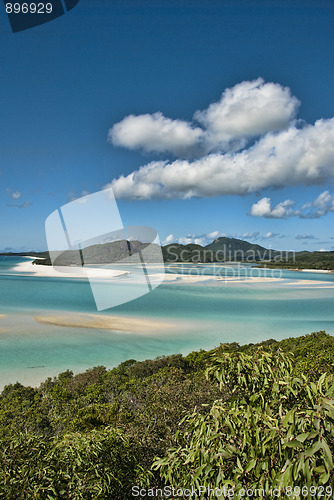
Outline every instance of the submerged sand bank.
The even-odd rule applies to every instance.
[[[53,314],[34,316],[35,321],[42,324],[64,327],[98,329],[139,333],[149,333],[158,330],[169,328],[175,325],[159,321],[153,321],[148,319],[124,317],[99,315],[95,314],[72,314],[68,313],[59,315]]]
[[[1,326],[0,331],[0,333],[7,333],[8,331],[8,329],[6,328],[2,328]],[[0,320],[5,318],[8,316],[5,314],[0,314]]]

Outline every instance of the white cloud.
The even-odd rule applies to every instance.
[[[178,243],[184,245],[193,244],[197,244],[203,246],[210,244],[215,239],[227,235],[217,230],[209,233],[203,234],[190,234],[181,237],[177,237],[172,234],[168,235],[162,244],[165,245],[172,243]]]
[[[260,235],[261,234],[257,231],[255,232],[248,232],[244,233],[240,236],[236,235],[231,237],[233,237],[243,239],[259,239]]]
[[[264,217],[269,213],[271,212],[271,201],[269,197],[265,197],[261,199],[260,199],[257,203],[253,204],[251,208],[250,215],[257,217]]]
[[[319,195],[316,199],[311,202],[304,203],[300,209],[295,209],[296,202],[292,200],[286,200],[278,204],[272,208],[271,205],[271,199],[266,196],[251,206],[250,215],[257,217],[276,218],[282,219],[297,216],[304,219],[319,218],[326,215],[330,212],[334,212],[334,194],[330,193],[326,190]],[[307,235],[298,235],[297,238],[300,239],[308,237]]]
[[[271,199],[267,197],[264,197],[256,203],[252,205],[250,215],[257,217],[276,218],[287,218],[296,214],[292,207],[297,203],[292,200],[286,200],[271,208]]]
[[[303,240],[313,239],[317,239],[314,235],[306,234],[298,234],[297,236],[296,234],[296,239]]]
[[[287,128],[296,115],[299,105],[298,99],[292,96],[289,88],[280,85],[276,83],[265,83],[262,78],[252,81],[244,81],[224,91],[220,100],[210,105],[207,110],[196,112],[194,116],[207,129],[209,140],[215,145],[220,144],[227,148],[229,143],[242,140],[240,145],[244,144],[243,140],[248,138],[257,136]]]
[[[244,81],[225,91],[219,101],[210,105],[206,110],[195,112],[194,119],[200,122],[203,128],[198,127],[195,123],[170,119],[159,113],[125,117],[121,122],[115,124],[109,131],[109,140],[114,144],[133,149],[139,148],[148,152],[169,153],[179,156],[174,160],[153,161],[126,175],[113,180],[106,187],[112,187],[118,198],[136,199],[210,197],[230,194],[239,195],[257,191],[270,187],[280,188],[288,186],[323,184],[334,179],[334,119],[320,119],[313,125],[296,125],[295,116],[300,102],[291,93],[289,89],[276,83],[266,83],[260,78],[252,82]],[[281,204],[270,211],[271,217],[290,216],[287,212],[288,207]],[[257,138],[257,142],[246,148],[246,142],[251,138]],[[302,212],[308,207],[301,207]]]
[[[195,236],[197,235],[188,235],[185,237],[178,238],[177,242],[182,245],[195,244],[203,246],[207,245],[209,243],[205,237],[206,236],[201,237]]]
[[[270,239],[275,237],[278,236],[278,233],[274,233],[270,231],[262,235],[262,239]]]
[[[107,187],[112,187],[118,198],[135,198],[139,199],[209,197],[230,194],[244,194],[273,186],[277,188],[287,186],[321,184],[330,179],[334,179],[334,117],[333,119],[317,121],[314,126],[308,125],[300,130],[292,125],[289,129],[276,133],[268,133],[251,147],[235,154],[227,153],[216,153],[205,156],[192,162],[178,159],[172,162],[162,161],[151,162],[128,175],[113,180]]]
[[[18,190],[14,191],[8,188],[7,187],[6,191],[11,197],[14,200],[18,200],[22,195],[23,194],[19,191]]]
[[[170,153],[184,157],[200,155],[215,151],[235,151],[246,145],[246,141],[250,138],[262,135],[269,131],[274,132],[287,128],[296,115],[300,103],[297,98],[291,95],[290,89],[275,83],[265,83],[262,78],[252,81],[244,81],[224,91],[219,101],[211,104],[206,110],[195,112],[193,122],[171,119],[158,112],[153,114],[129,115],[119,122],[113,125],[108,134],[108,141],[117,146],[121,146],[131,149],[142,149],[148,152]],[[199,122],[203,128],[198,127],[195,122]]]
[[[310,209],[308,213],[303,216],[309,218],[318,218],[325,215],[329,212],[334,212],[334,195],[330,194],[328,190],[326,190],[319,195],[311,204]]]
[[[206,246],[211,243],[218,238],[223,237],[234,238],[244,240],[262,241],[270,239],[277,237],[284,238],[284,235],[279,233],[269,232],[262,234],[258,231],[254,232],[246,232],[241,235],[237,234],[226,234],[217,230],[212,232],[204,234],[189,234],[185,236],[177,237],[172,234],[168,235],[162,244],[165,245],[172,243],[178,243],[183,245],[192,244],[197,244],[202,246]]]
[[[199,143],[203,135],[203,130],[184,121],[166,118],[162,113],[158,112],[152,115],[146,114],[137,116],[131,115],[127,116],[120,122],[114,125],[109,131],[108,140],[115,145],[122,146],[131,149],[143,149],[148,152],[169,152],[175,155],[186,155],[195,145]]]
[[[14,191],[13,193],[12,191],[11,197],[15,200],[19,199],[21,197],[22,193],[18,191]]]
[[[256,232],[249,232],[245,233],[240,236],[235,235],[231,237],[234,237],[246,240],[254,240],[258,241],[259,240],[261,241],[270,239],[278,237],[280,238],[284,238],[285,236],[279,233],[275,233],[271,231],[268,232],[264,234],[260,234],[257,230]]]
[[[175,238],[173,234],[169,234],[171,235],[168,235],[162,243],[163,245],[167,245],[175,241]]]
[[[213,240],[220,236],[223,236],[223,234],[216,230],[216,231],[211,232],[206,235],[208,239],[212,239]]]

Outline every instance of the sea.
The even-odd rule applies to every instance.
[[[255,343],[270,339],[280,339],[299,336],[322,330],[334,336],[334,273],[326,273],[256,269],[250,264],[205,264],[167,265],[165,269],[166,277],[176,279],[165,282],[151,292],[132,301],[101,312],[97,311],[89,282],[84,279],[39,277],[14,271],[13,267],[27,259],[23,257],[0,257],[0,391],[5,385],[19,382],[25,385],[37,386],[47,378],[69,369],[76,373],[101,365],[111,368],[128,359],[143,360],[178,353],[186,354],[195,350],[212,348],[226,342]],[[141,333],[40,324],[34,318],[42,314],[49,314],[60,317],[69,313],[92,314],[148,319],[163,323],[167,327],[148,333]],[[251,276],[275,278],[265,282],[244,279]]]

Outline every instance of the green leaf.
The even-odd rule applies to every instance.
[[[255,459],[251,460],[246,466],[246,472],[248,472],[252,470],[255,466],[257,462],[257,460]]]
[[[297,435],[295,439],[300,442],[303,443],[308,437],[309,439],[310,433],[303,433],[298,435]]]
[[[302,443],[296,440],[291,440],[293,441],[290,441],[286,443],[285,442],[285,447],[290,448],[298,448],[302,447]]]
[[[316,452],[320,450],[322,446],[320,441],[317,441],[314,445],[305,452],[305,457],[309,457],[313,456]]]
[[[333,468],[333,461],[331,452],[325,439],[323,438],[321,443],[322,445],[323,450],[325,455],[325,457],[331,469]]]

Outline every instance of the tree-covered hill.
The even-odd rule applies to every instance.
[[[205,247],[215,253],[220,252],[221,255],[225,255],[226,260],[246,260],[247,257],[254,258],[251,260],[258,260],[262,259],[267,258],[269,254],[269,250],[257,244],[250,243],[244,240],[233,238],[223,237],[220,237]],[[276,251],[273,249],[273,255],[276,255]]]
[[[261,267],[264,266],[271,268],[294,269],[305,269],[328,270],[334,270],[334,251],[324,252],[316,251],[314,252],[304,252],[297,254],[292,258],[285,260],[281,261],[263,262],[260,263]]]
[[[82,250],[67,250],[59,253],[55,261],[55,255],[53,255],[54,264],[60,266],[98,265],[120,262],[130,256],[141,253],[145,262],[152,263],[161,261],[160,247],[162,252],[163,261],[167,263],[203,263],[236,261],[240,262],[253,263],[272,268],[301,269],[305,268],[334,270],[334,251],[328,252],[309,252],[305,251],[297,252],[280,251],[272,249],[267,249],[259,245],[235,238],[221,237],[204,247],[197,244],[186,244],[172,243],[161,247],[156,244],[151,244],[134,241],[121,240],[100,244],[89,245]],[[27,255],[37,257],[32,263],[39,265],[53,265],[48,252],[31,252],[29,253],[9,253],[0,255],[13,256]]]

